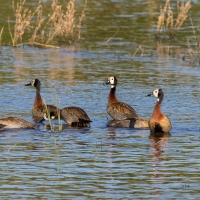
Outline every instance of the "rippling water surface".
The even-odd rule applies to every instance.
[[[0,117],[13,116],[19,117],[32,122],[31,111],[35,96],[35,88],[24,86],[36,77],[42,82],[41,94],[47,104],[55,104],[55,99],[59,98],[60,108],[74,105],[83,108],[88,114],[92,120],[91,127],[79,129],[67,127],[63,121],[63,132],[51,132],[47,122],[33,130],[13,130],[1,131],[0,136],[0,199],[7,199],[148,199],[199,199],[200,183],[199,173],[200,167],[200,130],[199,94],[200,76],[198,63],[192,64],[188,53],[187,38],[193,39],[193,33],[191,29],[189,19],[185,22],[181,32],[174,41],[155,41],[154,36],[160,5],[160,1],[123,1],[110,1],[88,2],[85,16],[82,27],[82,41],[78,44],[71,46],[63,46],[59,49],[42,49],[25,46],[18,48],[6,46],[1,46],[0,63],[0,82],[1,98]],[[102,84],[114,74],[118,79],[117,95],[118,99],[131,105],[141,118],[149,119],[152,113],[156,99],[145,96],[154,89],[161,87],[165,94],[161,110],[170,118],[173,127],[170,135],[159,138],[152,137],[149,130],[107,127],[106,124],[110,118],[106,113],[107,99],[110,88]],[[199,23],[199,5],[193,2],[189,15],[192,19],[198,35],[198,29],[195,25]],[[0,15],[2,19],[1,25],[7,26],[7,17]],[[10,8],[9,2],[5,1],[3,13]],[[141,44],[144,49],[143,56],[140,50],[135,54]],[[119,30],[118,34],[106,44],[106,41],[115,34]],[[57,126],[58,122],[54,120],[53,123]],[[185,54],[186,60],[181,59]],[[50,4],[50,0],[43,3]],[[84,3],[79,0],[80,6]],[[36,2],[29,5],[35,6]]]

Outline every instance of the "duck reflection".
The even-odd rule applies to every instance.
[[[109,122],[108,120],[107,126],[110,127],[114,127],[129,128],[131,125],[131,120],[110,120]]]
[[[157,133],[155,134],[151,133],[149,137],[150,139],[150,146],[152,150],[152,154],[153,162],[152,167],[154,172],[153,177],[158,178],[163,176],[163,174],[159,173],[159,168],[161,168],[163,163],[161,162],[164,160],[165,156],[164,151],[165,153],[164,148],[166,148],[168,143],[168,140],[171,135],[170,133]]]
[[[114,127],[129,128],[140,128],[149,129],[148,121],[140,118],[136,119],[132,119],[116,120],[112,120],[108,121],[107,126],[110,127]]]
[[[73,129],[73,131],[77,130],[82,134],[89,133],[87,132],[91,129],[87,127],[76,127],[70,126],[66,124],[62,124],[62,126],[56,123],[51,124],[47,124],[43,123],[44,124],[41,124],[44,130],[46,130],[56,132],[64,132],[68,130],[71,132]]]
[[[111,140],[115,140],[115,129],[114,128],[109,130],[108,129],[109,138],[107,139]]]
[[[112,128],[108,130],[108,137],[109,135],[108,140],[109,140],[108,144],[108,148],[107,155],[106,157],[109,159],[107,159],[108,165],[108,170],[107,175],[110,179],[111,180],[115,180],[114,171],[115,162],[114,159],[115,161],[116,147],[116,140],[115,136],[116,138],[115,128]]]

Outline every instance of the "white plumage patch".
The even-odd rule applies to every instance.
[[[154,97],[157,97],[158,98],[159,89],[155,89],[153,92]],[[159,102],[159,99],[158,100]]]
[[[114,80],[115,81],[114,77],[110,77],[109,80],[111,85],[114,84]]]

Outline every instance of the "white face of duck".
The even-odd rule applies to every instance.
[[[155,89],[154,91],[147,95],[148,96],[153,96],[157,98],[157,102],[158,101],[162,102],[164,97],[164,94],[161,88],[159,89]]]
[[[155,89],[153,92],[153,96],[157,98],[158,98],[159,89]]]
[[[152,93],[154,97],[158,98],[157,101],[159,101],[159,90],[161,89],[155,89]]]
[[[35,79],[31,81],[31,85],[34,86],[35,83]]]
[[[49,120],[47,115],[48,114],[44,113],[44,118],[45,120]],[[52,120],[56,118],[55,117],[54,115],[50,115],[50,119]]]
[[[115,83],[114,77],[109,77],[110,85],[111,83],[111,88],[113,88]]]
[[[106,84],[110,84],[112,89],[114,86],[115,88],[116,82],[116,78],[112,76],[113,77],[109,77],[106,83]]]

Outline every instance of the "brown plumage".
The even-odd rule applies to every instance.
[[[159,132],[163,133],[162,132],[166,133],[170,131],[172,127],[171,123],[168,117],[163,114],[161,110],[161,104],[163,100],[164,96],[162,89],[156,89],[148,95],[146,96],[154,96],[158,98],[158,99],[154,108],[153,114],[152,115],[149,121],[149,126],[152,133]]]
[[[149,128],[148,123],[148,121],[144,119],[140,119],[137,114],[135,110],[129,105],[123,102],[118,101],[115,94],[116,90],[117,81],[116,77],[109,77],[106,83],[106,85],[111,85],[110,94],[109,92],[108,100],[107,113],[115,120],[108,122],[107,126],[122,127],[142,128]]]
[[[137,115],[135,110],[129,105],[125,103],[118,101],[115,95],[116,88],[117,82],[117,81],[116,77],[109,77],[106,83],[106,85],[111,85],[110,94],[109,92],[108,102],[107,111],[108,113],[113,119],[118,120],[133,119],[138,118],[138,115]]]
[[[54,112],[55,117],[57,118],[57,114],[58,110],[55,106],[51,105],[46,105],[46,107],[42,100],[42,98],[40,92],[40,88],[41,84],[39,80],[38,79],[34,79],[34,80],[24,86],[34,86],[36,89],[36,93],[35,100],[32,110],[32,115],[33,117],[42,118],[44,117],[44,113],[46,113],[46,108],[47,108],[49,112]]]
[[[77,107],[66,107],[60,110],[61,118],[61,119],[65,121],[68,125],[78,127],[89,127],[90,122],[92,122],[85,111],[81,108]]]
[[[22,119],[15,117],[9,117],[5,118],[1,118],[0,121],[0,129],[14,129],[29,128],[34,128],[35,126],[35,125],[23,119]]]

